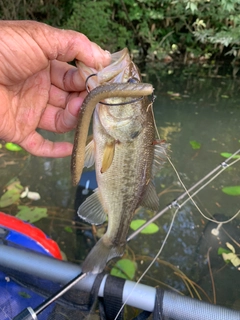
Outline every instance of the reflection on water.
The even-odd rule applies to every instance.
[[[208,77],[200,68],[193,74],[186,69],[172,69],[166,66],[147,68],[148,72],[144,80],[154,85],[156,98],[154,105],[154,109],[157,125],[161,138],[171,144],[171,159],[185,185],[189,188],[224,160],[220,153],[225,152],[233,153],[240,148],[239,128],[240,108],[239,80],[233,80],[229,77]],[[154,286],[160,283],[164,283],[189,295],[185,279],[180,278],[166,262],[171,264],[200,285],[213,301],[213,292],[207,257],[209,253],[215,287],[217,304],[232,306],[239,309],[237,288],[240,284],[238,270],[230,264],[227,265],[217,253],[219,247],[226,247],[225,242],[233,243],[237,253],[240,253],[239,218],[227,225],[227,232],[222,239],[223,229],[217,239],[208,231],[217,226],[213,223],[209,224],[200,214],[192,203],[188,202],[177,214],[170,237],[159,259],[154,265],[143,282]],[[49,159],[8,154],[0,158],[1,182],[2,187],[17,174],[23,186],[29,186],[32,191],[40,192],[41,199],[32,205],[48,207],[49,218],[41,220],[35,224],[56,240],[69,259],[73,261],[84,259],[87,252],[94,242],[90,226],[75,225],[74,200],[76,189],[72,187],[70,173],[70,158],[60,159]],[[239,208],[239,196],[230,196],[225,194],[220,190],[225,186],[240,185],[239,176],[239,163],[228,169],[199,193],[195,199],[197,203],[205,215],[212,216],[216,215],[226,220],[235,214]],[[147,257],[154,257],[161,245],[170,224],[173,212],[169,211],[156,222],[160,227],[160,232],[153,235],[138,235],[129,245],[134,252],[138,267],[138,276],[150,262]],[[156,177],[157,190],[160,196],[160,210],[170,203],[184,191],[179,182],[173,169],[169,163]],[[48,134],[48,139],[73,141],[73,133],[60,136]],[[190,141],[194,141],[201,145],[199,149],[192,149]],[[152,215],[141,210],[139,214],[147,219]],[[3,210],[14,214],[17,206]],[[203,301],[208,299],[201,294]],[[9,161],[16,162],[9,165]]]

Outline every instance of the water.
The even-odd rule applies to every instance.
[[[144,81],[153,83],[157,97],[154,104],[154,110],[158,129],[162,138],[171,144],[170,158],[188,189],[225,159],[219,153],[226,152],[234,153],[240,147],[239,131],[240,108],[239,79],[234,80],[221,69],[192,66],[191,68],[174,68],[164,65],[146,67],[147,72]],[[159,285],[165,288],[169,286],[188,295],[193,294],[196,298],[196,293],[186,285],[186,280],[181,272],[199,285],[196,289],[204,300],[208,300],[198,287],[205,290],[211,301],[214,302],[212,285],[207,258],[209,247],[210,260],[215,286],[217,304],[240,309],[240,303],[237,290],[240,284],[239,271],[230,264],[226,265],[221,256],[216,255],[219,247],[226,247],[226,240],[233,245],[239,254],[239,217],[224,227],[233,240],[221,230],[220,238],[215,238],[210,232],[217,224],[210,224],[200,214],[192,203],[188,202],[177,214],[170,236],[158,260],[142,282],[155,286]],[[13,177],[18,177],[22,185],[40,193],[42,199],[35,202],[24,199],[2,210],[7,213],[16,214],[18,204],[48,207],[48,217],[34,223],[57,242],[69,260],[80,264],[97,238],[92,233],[91,227],[76,222],[74,203],[76,188],[72,187],[70,173],[70,158],[60,159],[39,158],[20,153],[15,154],[1,150],[0,164],[1,188]],[[204,214],[226,220],[234,215],[239,210],[239,196],[229,196],[220,191],[224,186],[239,185],[239,163],[227,170],[196,196],[195,200]],[[138,268],[136,274],[137,279],[158,251],[167,232],[174,211],[169,210],[156,222],[161,229],[158,233],[151,235],[140,235],[131,241],[127,252],[129,257],[137,262]],[[160,209],[162,209],[184,192],[170,164],[166,165],[155,180],[160,199]],[[50,140],[73,140],[73,134],[57,135],[44,133]],[[136,218],[152,218],[152,213],[141,210]],[[190,141],[200,144],[200,149],[192,149]]]

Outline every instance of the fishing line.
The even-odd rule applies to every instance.
[[[152,218],[149,220],[134,232],[127,238],[127,243],[131,240],[145,228],[150,224],[155,221],[159,218],[166,212],[170,209],[183,206],[183,204],[179,205],[178,201],[182,200],[187,194],[189,198],[183,203],[185,204],[189,199],[190,198],[202,216],[206,218],[207,220],[212,221],[216,223],[222,223],[222,221],[220,222],[212,219],[204,215],[200,209],[192,198],[194,196],[203,189],[206,185],[212,181],[229,166],[236,163],[237,161],[232,162],[234,163],[228,164],[228,163],[231,159],[239,153],[240,153],[240,149],[239,149],[223,162],[211,171],[196,183],[188,190],[187,189],[182,181],[178,172],[174,165],[166,153],[164,149],[164,151],[169,162],[176,174],[179,181],[183,187],[185,191],[185,192],[175,199],[171,204],[167,206]],[[222,168],[222,170],[212,178],[209,182],[205,184],[201,187],[191,196],[190,193],[192,191],[210,177],[217,171]],[[157,136],[160,141],[160,136],[157,128],[155,119],[153,116],[154,125]],[[228,223],[238,215],[238,213],[237,213],[230,219],[223,223]],[[151,108],[151,112],[153,113],[153,102],[148,106]]]
[[[218,221],[210,218],[205,215],[201,210],[193,199],[193,197],[197,194],[211,182],[215,179],[227,168],[234,164],[240,160],[240,158],[237,159],[231,163],[226,166],[225,166],[215,175],[203,185],[194,193],[191,195],[190,196],[189,190],[187,190],[178,173],[176,169],[169,158],[168,159],[174,170],[179,180],[186,192],[189,198],[188,198],[180,205],[179,205],[180,207],[184,206],[191,198],[191,200],[201,215],[209,221],[215,222],[216,223],[220,223],[222,224],[230,222],[232,220],[238,215],[239,211],[232,217],[229,219],[225,221]]]
[[[181,207],[184,205],[191,199],[197,209],[203,217],[210,221],[217,223],[228,223],[234,219],[239,213],[238,211],[232,218],[231,218],[225,221],[220,221],[214,220],[204,215],[203,213],[192,198],[204,188],[219,175],[227,168],[231,166],[240,160],[240,158],[236,159],[236,160],[229,164],[227,164],[233,157],[239,153],[240,153],[240,149],[234,153],[220,165],[219,165],[215,168],[203,178],[200,180],[195,184],[188,190],[187,189],[181,179],[177,171],[177,170],[172,162],[168,156],[167,158],[168,160],[175,172],[179,181],[185,190],[185,192],[178,197],[167,206],[144,224],[127,238],[127,242],[131,240],[139,233],[150,224],[155,221],[159,218],[166,212],[170,209],[176,207]],[[190,196],[190,192],[194,190],[198,186],[211,176],[217,171],[222,168],[222,170],[212,177],[208,182],[203,185],[198,189],[191,195]],[[188,194],[188,198],[180,205],[178,201],[183,199]]]
[[[175,220],[177,214],[180,208],[181,208],[191,199],[193,203],[202,216],[209,221],[211,221],[219,224],[217,230],[224,224],[228,223],[234,219],[240,212],[240,210],[233,216],[229,219],[224,221],[218,221],[210,218],[205,215],[201,210],[193,199],[193,197],[197,194],[203,189],[211,182],[215,179],[227,168],[233,165],[238,162],[240,158],[237,159],[229,164],[227,163],[236,155],[240,152],[240,149],[233,154],[224,162],[223,162],[195,184],[188,190],[184,184],[176,168],[164,150],[164,151],[169,162],[177,176],[178,179],[185,191],[182,195],[181,195],[174,201],[168,206],[147,222],[137,230],[128,237],[127,241],[129,241],[133,238],[140,232],[148,225],[157,219],[161,216],[168,210],[173,207],[177,207],[177,208],[174,214],[168,231],[158,252],[152,261],[136,283],[132,290],[129,294],[123,305],[119,311],[115,319],[116,319],[126,304],[128,300],[132,293],[135,289],[138,284],[143,278],[147,273],[153,264],[154,264],[161,253],[172,230],[173,224]],[[190,192],[194,190],[198,186],[204,182],[207,178],[210,178],[205,184],[201,186],[191,195]],[[178,201],[183,199],[188,194],[188,198],[180,205]],[[156,125],[154,118],[154,123],[158,138],[160,138]],[[217,170],[222,169],[212,177],[211,177]],[[151,111],[152,109],[152,103],[151,105]]]
[[[191,199],[196,208],[203,217],[210,221],[221,224],[226,223],[228,223],[234,219],[239,213],[239,211],[232,217],[229,219],[225,221],[220,221],[214,220],[210,218],[203,214],[203,213],[196,203],[193,199],[193,195],[194,196],[204,188],[227,168],[240,160],[240,158],[237,159],[230,164],[226,163],[229,161],[236,155],[240,152],[239,148],[235,153],[230,156],[227,160],[223,162],[218,166],[214,169],[202,179],[198,182],[191,188],[188,191],[182,180],[176,168],[168,156],[165,150],[163,150],[169,162],[176,174],[178,179],[185,191],[186,192],[175,200],[175,204],[180,208],[183,206]],[[222,169],[206,183],[195,192],[194,194],[190,195],[190,192],[193,190],[200,184],[207,179],[207,178],[220,169],[221,167]],[[153,117],[155,130],[157,134],[159,140],[160,140],[160,136],[157,127],[155,119],[155,117]],[[185,197],[186,194],[190,198],[187,198],[180,206],[177,201],[178,201]],[[152,102],[151,106],[152,114],[153,112],[153,104]]]
[[[239,214],[240,210],[232,217],[230,219],[223,221],[218,221],[210,218],[205,215],[200,209],[192,198],[193,197],[204,188],[225,170],[227,167],[226,167],[221,170],[206,183],[202,186],[194,193],[191,196],[189,193],[189,198],[184,201],[181,205],[181,206],[185,205],[185,204],[189,199],[190,198],[194,204],[196,208],[197,208],[201,215],[209,221],[210,221],[221,224],[225,224],[230,222],[231,221]],[[228,167],[229,167],[233,165],[240,160],[240,158],[237,159],[228,165]]]
[[[33,308],[29,306],[16,316],[12,319],[15,320],[37,320],[38,318],[37,316],[50,305],[54,302],[69,290],[80,281],[84,278],[85,278],[87,274],[85,273],[81,273],[78,275],[66,284],[55,293],[45,300],[39,305],[33,309]]]
[[[159,250],[151,262],[140,277],[134,286],[124,302],[118,313],[114,319],[115,320],[116,320],[120,313],[123,309],[131,295],[137,286],[149,270],[156,261],[161,253],[171,232],[177,214],[180,208],[177,208],[174,213],[168,230],[166,235]]]
[[[183,198],[189,193],[193,190],[199,185],[202,183],[209,177],[217,171],[222,168],[226,168],[228,166],[227,162],[231,160],[233,157],[239,153],[240,153],[240,149],[239,149],[227,159],[215,168],[209,173],[206,175],[190,188],[191,189],[186,190],[186,188],[184,187],[186,191],[186,192],[181,195],[177,198],[177,200],[181,200]],[[168,160],[172,166],[177,175],[178,179],[179,179],[180,183],[182,183],[179,175],[173,164],[172,165],[170,159],[168,159]]]
[[[130,104],[140,101],[143,99],[143,95],[142,97],[137,98],[129,101],[121,102],[115,104],[111,103],[103,102],[99,101],[98,103],[109,106],[118,106]],[[94,76],[97,76],[97,73],[96,73],[89,75],[86,79],[85,84],[86,90],[89,94],[91,90],[89,88],[87,84],[89,79]],[[138,82],[139,84],[139,80],[133,77],[134,78],[129,78],[128,82],[130,83],[134,83]]]

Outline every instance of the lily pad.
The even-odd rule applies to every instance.
[[[240,186],[230,186],[222,188],[222,190],[225,194],[233,196],[236,196],[240,195]]]
[[[17,217],[22,220],[32,223],[39,221],[39,220],[48,216],[47,214],[47,210],[46,208],[34,207],[22,206],[18,206],[19,211],[16,216]]]
[[[218,255],[222,255],[224,253],[229,254],[227,253],[231,253],[232,252],[228,249],[221,247],[219,247],[218,250]]]
[[[19,190],[15,189],[10,189],[5,192],[0,199],[0,206],[1,208],[9,206],[16,202],[20,197],[20,193]]]
[[[141,233],[146,234],[153,234],[159,231],[159,227],[154,223],[152,223],[150,224],[141,231]],[[135,231],[136,230],[140,228],[145,222],[146,224],[146,220],[140,219],[136,220],[133,220],[130,225],[130,228]]]
[[[222,257],[226,263],[232,262],[230,263],[232,263],[234,267],[236,267],[240,266],[240,259],[235,252],[235,248],[229,243],[227,241],[226,246],[230,249],[230,253],[222,253]]]
[[[18,190],[16,189],[21,190],[18,192],[21,192],[23,188],[23,187],[20,182],[18,178],[14,178],[12,179],[7,183],[5,187],[6,187],[7,190],[15,189]]]
[[[19,145],[9,142],[5,144],[5,148],[10,151],[16,151],[14,152],[19,151],[23,150]]]
[[[230,158],[228,157],[232,156],[232,153],[224,152],[220,154],[222,155],[221,156],[225,158]],[[237,159],[240,158],[240,155],[235,155],[231,158],[233,159]]]
[[[6,207],[13,204],[14,203],[18,200],[19,200],[23,187],[21,186],[20,181],[16,178],[14,178],[9,181],[5,187],[5,193],[1,196],[0,201],[0,207]]]
[[[134,278],[136,270],[136,263],[128,259],[122,259],[118,261],[117,262],[111,270],[110,274],[114,276],[119,277],[125,279],[131,280]]]
[[[200,143],[195,140],[191,140],[190,142],[189,140],[190,146],[191,144],[192,149],[197,150],[201,148],[201,143]]]

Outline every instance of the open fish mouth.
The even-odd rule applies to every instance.
[[[74,146],[72,157],[72,163],[71,167],[73,184],[75,185],[79,182],[82,172],[84,164],[84,157],[85,159],[84,149],[86,144],[89,127],[92,115],[96,105],[99,101],[107,98],[114,97],[128,97],[130,96],[132,100],[134,96],[142,98],[142,96],[151,95],[153,92],[153,88],[151,84],[137,83],[139,84],[123,83],[117,83],[113,84],[108,84],[104,86],[100,86],[92,90],[89,94],[85,99],[82,106],[76,131],[75,135]],[[129,100],[128,104],[131,102]]]
[[[111,63],[103,69],[100,65],[99,70],[88,67],[81,62],[76,60],[76,64],[78,68],[80,76],[87,82],[87,91],[89,91],[98,86],[98,85],[114,83],[124,83],[130,81],[139,82],[141,81],[141,77],[138,69],[131,59],[127,48],[124,49],[111,55]]]

